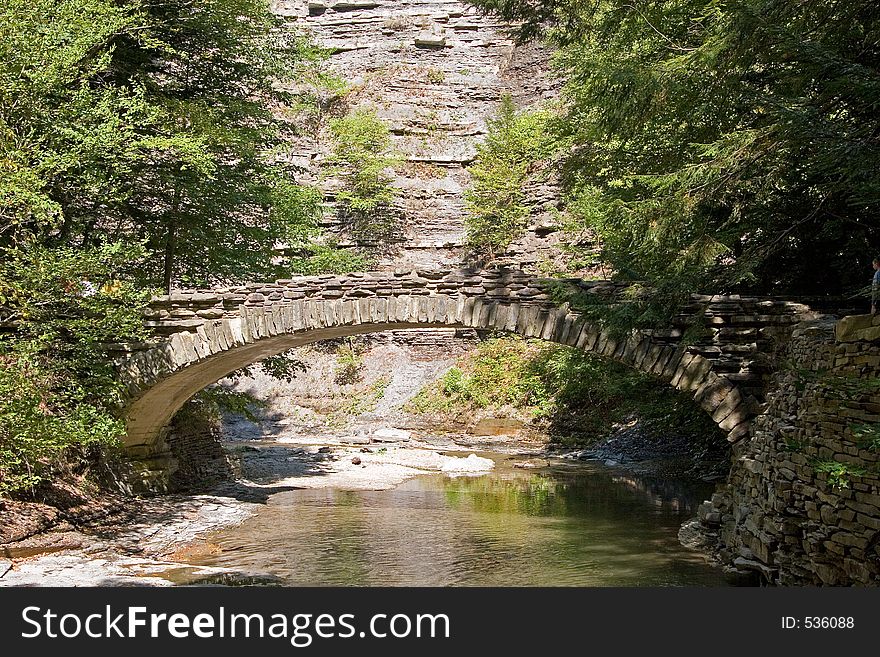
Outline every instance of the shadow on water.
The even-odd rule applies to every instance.
[[[183,586],[222,586],[227,587],[232,586],[236,587],[251,586],[283,586],[284,582],[280,578],[263,574],[252,574],[240,572],[225,572],[206,575],[183,577],[177,579],[166,572],[162,576]]]

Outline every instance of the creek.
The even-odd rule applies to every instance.
[[[723,572],[680,544],[677,535],[680,524],[695,514],[695,506],[711,493],[711,485],[693,481],[639,477],[595,462],[552,461],[549,467],[529,471],[512,467],[518,460],[506,454],[481,454],[497,464],[491,472],[475,476],[420,475],[386,490],[347,490],[320,487],[279,492],[243,523],[206,535],[207,548],[185,559],[191,565],[218,567],[275,579],[283,585],[506,586],[725,586]]]

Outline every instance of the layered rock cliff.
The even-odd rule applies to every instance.
[[[509,26],[479,13],[473,6],[459,0],[328,1],[280,0],[274,3],[275,12],[287,18],[289,27],[332,52],[326,67],[347,82],[350,90],[343,100],[343,111],[370,109],[391,128],[394,149],[404,162],[395,169],[393,184],[399,191],[393,230],[378,244],[368,239],[364,245],[378,253],[378,268],[429,269],[460,265],[466,261],[463,195],[470,181],[466,168],[475,158],[477,145],[487,133],[487,121],[495,112],[503,94],[510,94],[519,107],[529,107],[558,97],[559,83],[550,73],[549,54],[540,45],[514,46]],[[553,186],[541,186],[530,191],[537,210],[530,230],[511,248],[511,254],[521,268],[552,258],[555,228],[547,211],[559,202]],[[306,176],[322,185],[332,208],[335,181],[319,175],[329,147],[326,125],[297,142],[291,158],[307,170]],[[343,247],[364,243],[364,236],[352,234],[336,214],[328,212],[326,229],[340,237]]]
[[[376,259],[375,269],[445,269],[470,264],[466,243],[464,196],[470,182],[469,167],[504,94],[509,94],[520,109],[538,106],[559,97],[560,83],[551,73],[550,52],[538,44],[516,45],[508,25],[480,12],[462,0],[275,0],[273,10],[285,19],[286,27],[332,53],[323,68],[347,82],[348,90],[326,117],[295,140],[287,157],[302,169],[303,180],[318,185],[326,195],[325,231],[344,248],[362,247]],[[289,384],[258,375],[239,381],[238,387],[269,401],[263,430],[279,431],[278,421],[289,431],[350,433],[385,425],[409,428],[414,419],[400,410],[407,401],[477,343],[474,331],[420,330],[361,337],[353,344],[319,345],[306,354],[310,367]],[[398,191],[393,231],[380,237],[354,232],[334,207],[339,181],[327,175],[326,158],[332,147],[327,122],[329,116],[341,116],[360,109],[371,109],[390,129],[394,149],[402,162],[393,171],[393,185]],[[559,235],[552,210],[558,206],[560,195],[551,181],[527,190],[535,209],[528,230],[512,244],[504,262],[534,272],[559,256]],[[355,380],[343,381],[337,377],[341,356],[353,349],[363,367]],[[226,426],[230,435],[253,435],[261,429],[242,421]],[[342,417],[354,408],[353,418]]]

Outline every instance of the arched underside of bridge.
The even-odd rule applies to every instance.
[[[238,369],[294,347],[333,338],[398,329],[447,327],[495,330],[572,346],[628,365],[681,390],[692,392],[696,401],[734,441],[748,434],[751,417],[755,414],[756,401],[722,373],[713,372],[713,361],[684,347],[658,339],[652,334],[635,333],[619,341],[566,306],[558,308],[538,303],[510,303],[460,295],[433,294],[351,299],[302,299],[262,305],[240,305],[223,317],[195,319],[159,344],[128,354],[117,363],[129,394],[126,447],[134,458],[150,459],[164,452],[164,430],[180,407],[198,391]]]

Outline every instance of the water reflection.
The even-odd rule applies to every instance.
[[[194,558],[192,562],[272,575],[290,585],[516,585],[535,586],[724,585],[722,573],[679,544],[676,535],[681,522],[693,514],[693,505],[710,493],[705,486],[672,481],[652,481],[589,465],[558,467],[536,473],[513,469],[501,462],[498,470],[486,476],[450,478],[441,475],[420,477],[389,491],[298,490],[279,494],[255,516],[239,526],[217,533],[208,540],[220,547],[219,552]]]

